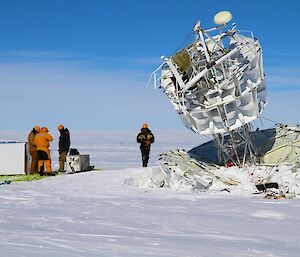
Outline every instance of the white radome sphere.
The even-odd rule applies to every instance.
[[[228,11],[221,11],[217,13],[214,17],[214,23],[216,23],[218,25],[224,25],[228,23],[232,18],[232,14]]]

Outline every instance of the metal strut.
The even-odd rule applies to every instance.
[[[225,166],[227,162],[231,161],[235,165],[240,166],[244,166],[247,160],[253,163],[256,162],[257,154],[258,156],[258,151],[254,142],[251,135],[250,128],[248,123],[237,130],[231,131],[227,134],[214,134],[213,137],[215,142],[218,149],[218,160],[219,164],[224,164]]]

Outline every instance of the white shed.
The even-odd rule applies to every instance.
[[[9,175],[24,174],[28,174],[30,170],[29,163],[29,156],[27,148],[27,143],[23,142],[9,141],[0,141],[0,175]]]

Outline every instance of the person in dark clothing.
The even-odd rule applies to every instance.
[[[154,136],[153,134],[146,123],[145,122],[142,126],[141,131],[137,136],[137,143],[140,143],[140,147],[142,158],[143,167],[147,167],[150,153],[150,148],[152,143],[154,143]]]
[[[59,124],[58,129],[60,133],[59,142],[59,150],[58,148],[59,154],[59,169],[60,171],[64,171],[65,170],[65,166],[66,156],[69,151],[70,145],[70,135],[69,130],[62,125],[60,125]]]

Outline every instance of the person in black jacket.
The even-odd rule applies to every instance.
[[[146,123],[145,122],[142,126],[141,131],[137,136],[137,143],[140,143],[140,151],[141,149],[143,167],[147,167],[150,153],[150,148],[152,143],[154,143],[154,136],[153,134]]]
[[[69,130],[62,125],[60,125],[59,124],[58,129],[60,133],[59,142],[59,150],[58,148],[59,154],[59,169],[60,171],[64,171],[65,170],[65,166],[66,156],[69,151],[70,145],[70,135]]]

